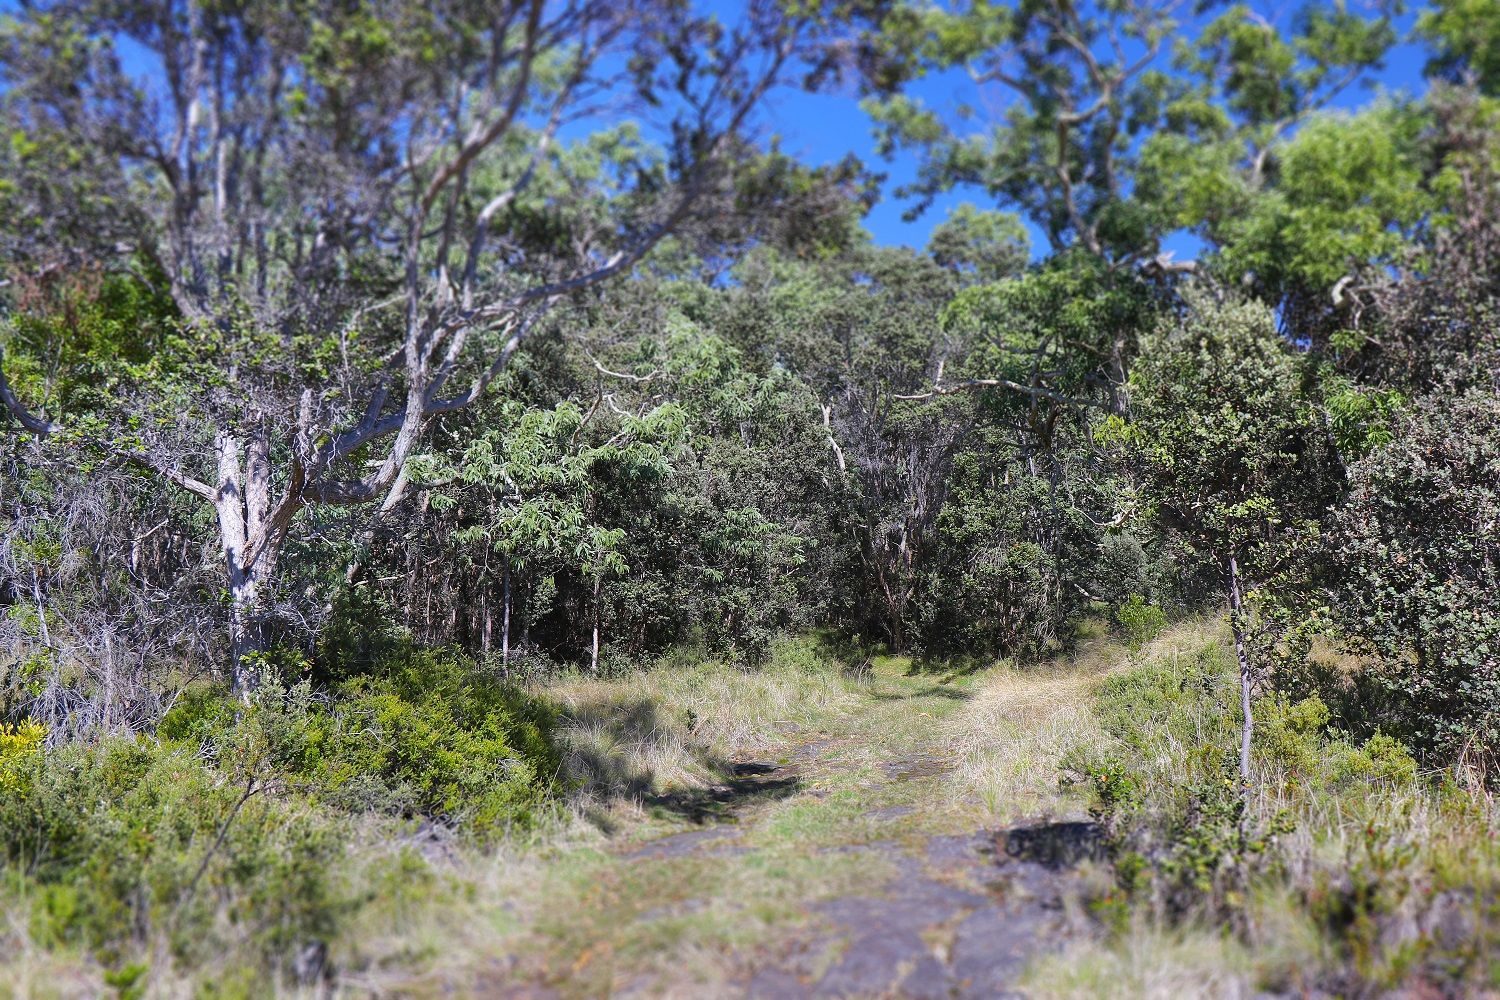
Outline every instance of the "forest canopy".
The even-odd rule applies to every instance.
[[[1223,615],[1233,660],[1239,851],[1264,819],[1249,812],[1257,715],[1316,698],[1329,739],[1396,742],[1429,775],[1474,768],[1489,795],[1500,777],[1500,7],[1476,1],[1307,5],[1279,20],[1245,4],[754,0],[714,14],[684,0],[27,1],[0,8],[0,805],[0,858],[42,885],[108,872],[66,934],[123,955],[161,931],[193,962],[184,929],[212,909],[196,875],[169,860],[214,837],[242,859],[277,853],[220,817],[286,809],[291,865],[319,869],[340,838],[309,815],[418,817],[484,840],[534,824],[567,791],[546,684],[557,676],[624,677],[692,657],[762,670],[788,637],[816,635],[856,670],[881,654],[909,657],[915,671],[1070,657],[1100,626],[1136,650],[1169,622]],[[812,165],[775,139],[775,94],[820,93],[867,117],[878,155]],[[178,794],[211,803],[144,854],[118,857],[89,801],[170,813],[145,790],[190,771]],[[327,917],[316,879],[254,946],[273,969]],[[881,245],[863,222],[882,196],[932,223],[925,247]],[[276,897],[266,859],[214,874],[228,896]],[[1384,67],[1421,50],[1421,89],[1368,94]],[[931,82],[958,74],[983,100],[933,101]],[[101,901],[129,897],[139,870],[154,886],[129,918]],[[883,155],[915,164],[909,184],[888,183]]]

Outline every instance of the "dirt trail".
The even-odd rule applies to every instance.
[[[873,881],[868,892],[825,899],[807,907],[814,920],[776,944],[741,958],[744,970],[734,984],[734,994],[757,1000],[792,998],[907,997],[915,1000],[1020,996],[1013,988],[1028,959],[1041,950],[1058,947],[1079,929],[1064,905],[1076,888],[1073,862],[1092,854],[1097,840],[1091,823],[1061,822],[961,835],[909,836],[911,831],[893,827],[891,833],[909,835],[820,848],[826,852],[868,856],[896,874]],[[742,852],[743,829],[756,823],[753,804],[731,822],[659,838],[623,852],[626,857],[643,860]],[[739,794],[754,797],[754,783],[781,788],[830,763],[801,753],[796,766],[740,765],[738,771],[757,774],[757,782],[740,786]],[[893,782],[940,778],[948,769],[935,757],[917,755],[882,761],[879,769]],[[866,818],[895,824],[919,819],[917,806],[897,805],[869,810]],[[623,995],[652,995],[646,988]]]
[[[1056,791],[1057,762],[1065,737],[1049,722],[1076,702],[1085,685],[1062,677],[968,676],[948,684],[890,669],[870,683],[857,707],[787,731],[764,753],[722,768],[717,783],[645,795],[641,803],[656,820],[617,830],[602,854],[542,891],[548,898],[524,951],[531,961],[507,964],[503,982],[487,982],[488,994],[521,997],[967,998],[1013,996],[1029,959],[1090,930],[1073,901],[1085,876],[1077,865],[1097,848],[1095,832]],[[1021,771],[1032,787],[1053,790],[1020,811],[983,799],[1011,788],[994,776]]]

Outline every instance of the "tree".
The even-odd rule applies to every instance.
[[[668,0],[410,4],[402,2],[204,5],[188,0],[70,0],[17,12],[0,29],[3,118],[30,166],[5,193],[11,204],[33,211],[62,206],[64,219],[36,233],[15,261],[43,260],[43,243],[59,241],[66,260],[85,259],[162,284],[174,305],[178,363],[172,394],[145,380],[123,386],[100,421],[26,405],[37,381],[5,382],[0,354],[0,402],[31,433],[141,466],[212,506],[227,578],[234,685],[247,693],[256,683],[256,655],[265,645],[263,608],[293,521],[310,505],[391,505],[403,494],[410,459],[430,421],[480,399],[553,305],[625,274],[720,191],[751,111],[802,60],[819,61],[820,14],[788,15],[770,0],[753,4],[731,28]],[[619,110],[628,96],[667,143],[660,149],[628,125],[568,145],[559,138],[565,125]],[[132,79],[122,54],[127,47],[150,62],[151,80]],[[131,224],[123,235],[91,224],[113,208]],[[61,173],[45,157],[80,150]],[[68,180],[66,200],[52,180]]]
[[[1417,28],[1419,34],[1433,44],[1436,50],[1426,67],[1428,74],[1456,82],[1473,82],[1489,95],[1494,95],[1500,86],[1500,5],[1493,0],[1438,0],[1422,12]]]
[[[967,282],[986,284],[1002,280],[1021,272],[1028,263],[1030,244],[1029,238],[1019,218],[1010,213],[983,211],[966,202],[957,207],[945,220],[934,227],[929,237],[927,251],[935,262],[956,272]]]
[[[412,488],[361,543],[352,583],[403,618],[420,638],[506,659],[518,646],[533,664],[538,655],[586,664],[611,654],[636,660],[682,643],[751,663],[762,657],[779,628],[819,621],[828,577],[805,566],[807,552],[827,537],[827,491],[820,477],[826,446],[813,396],[787,371],[751,372],[740,354],[678,309],[679,295],[698,308],[719,293],[695,281],[658,281],[645,276],[605,302],[571,312],[565,329],[535,338],[491,398],[443,421],[413,465]]]
[[[1122,266],[1149,262],[1160,271],[1177,267],[1158,254],[1161,237],[1173,230],[1198,224],[1183,208],[1214,209],[1200,201],[1183,204],[1151,197],[1150,182],[1161,160],[1191,163],[1218,158],[1243,171],[1245,185],[1256,189],[1268,173],[1274,142],[1376,65],[1395,39],[1392,10],[1380,7],[1371,18],[1316,5],[1305,7],[1289,30],[1267,22],[1246,5],[1235,5],[1202,27],[1195,43],[1169,44],[1192,26],[1197,12],[1178,2],[1073,3],[1062,0],[1027,0],[1014,4],[900,5],[885,19],[866,78],[873,95],[866,105],[880,127],[886,149],[913,148],[923,157],[919,179],[904,193],[918,196],[917,213],[938,193],[959,186],[977,187],[1027,215],[1045,234],[1054,252],[1074,247]],[[976,93],[949,112],[927,106],[899,89],[915,75],[958,70],[968,75]]]
[[[1211,250],[1200,263],[1222,282],[1254,295],[1277,309],[1284,329],[1309,338],[1322,349],[1337,331],[1354,323],[1358,308],[1351,286],[1357,276],[1406,263],[1419,230],[1438,206],[1426,182],[1432,173],[1425,135],[1427,115],[1420,105],[1388,104],[1350,115],[1326,112],[1306,118],[1292,136],[1274,139],[1264,148],[1264,167],[1246,166],[1236,158],[1242,140],[1225,136],[1222,145],[1152,139],[1147,145],[1141,195],[1172,206],[1179,222],[1205,240]]]
[[[1322,590],[1333,629],[1355,652],[1372,658],[1372,679],[1396,696],[1394,712],[1359,721],[1364,728],[1383,727],[1447,763],[1467,753],[1476,762],[1492,765],[1500,751],[1500,387],[1437,390],[1416,400],[1397,417],[1388,441],[1349,468],[1349,493],[1331,517],[1322,547],[1327,560]]]
[[[1421,395],[1435,390],[1458,391],[1468,385],[1493,385],[1493,373],[1500,368],[1500,225],[1500,144],[1496,143],[1497,109],[1471,90],[1438,85],[1428,94],[1423,117],[1429,122],[1422,139],[1428,165],[1421,199],[1427,218],[1413,230],[1397,254],[1364,262],[1343,280],[1341,294],[1347,301],[1347,324],[1330,343],[1330,353],[1337,366],[1367,386]]]
[[[1306,367],[1276,331],[1271,311],[1259,304],[1217,302],[1201,291],[1192,295],[1184,318],[1168,321],[1132,372],[1130,420],[1110,419],[1101,429],[1101,438],[1124,443],[1136,472],[1139,515],[1155,521],[1184,545],[1189,555],[1201,553],[1214,559],[1220,568],[1239,669],[1243,725],[1240,753],[1241,777],[1248,789],[1253,725],[1252,694],[1260,673],[1251,659],[1252,612],[1248,596],[1294,566],[1298,542],[1306,538],[1328,505],[1333,485],[1324,456],[1326,441],[1308,392]]]
[[[761,254],[739,269],[743,285],[728,297],[722,324],[726,334],[767,366],[787,366],[805,382],[821,409],[825,432],[824,473],[829,479],[828,501],[851,563],[840,569],[841,604],[865,632],[880,635],[894,649],[905,649],[910,641],[909,607],[932,540],[932,527],[943,506],[952,460],[973,429],[959,414],[973,409],[972,399],[904,400],[900,393],[918,391],[944,361],[939,325],[940,311],[956,285],[951,273],[910,251],[865,247],[841,260],[807,265]],[[962,372],[962,351],[953,351],[952,366]]]

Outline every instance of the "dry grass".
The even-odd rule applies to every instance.
[[[991,674],[966,708],[944,728],[958,764],[948,788],[951,794],[982,806],[986,823],[1002,825],[1033,817],[1052,817],[1079,806],[1063,794],[1059,784],[1061,758],[1076,746],[1097,744],[1105,737],[1088,709],[1089,693],[1097,675],[1074,668],[1018,670],[1004,666]]]
[[[817,901],[866,891],[894,874],[887,859],[842,848],[891,838],[922,843],[934,833],[971,832],[1004,816],[1062,810],[1056,763],[1075,741],[1099,738],[1086,710],[1094,663],[1020,670],[1003,666],[947,679],[917,672],[905,658],[878,657],[872,671],[855,677],[817,656],[808,642],[790,642],[760,671],[746,672],[721,664],[672,664],[619,679],[568,678],[549,685],[544,694],[562,706],[569,772],[577,782],[572,805],[560,822],[532,843],[509,842],[491,853],[454,855],[441,863],[438,880],[413,907],[375,906],[348,935],[341,955],[350,986],[379,993],[422,996],[471,991],[475,982],[543,974],[567,995],[592,996],[639,989],[652,996],[718,996],[744,975],[747,961],[809,921]],[[737,815],[744,854],[700,854],[640,864],[617,847],[681,830],[689,824],[656,806],[661,797],[723,782],[727,763],[748,760],[796,763],[801,785],[795,794],[755,802]],[[882,767],[907,759],[940,765],[912,781],[892,780]],[[872,810],[910,804],[915,811],[895,822],[869,819]]]
[[[1134,655],[1105,637],[1086,642],[1068,659],[1021,668],[1003,664],[986,673],[966,708],[942,730],[958,762],[950,792],[983,808],[981,819],[989,825],[1008,825],[1024,819],[1052,818],[1081,811],[1081,802],[1060,786],[1064,757],[1076,751],[1101,751],[1109,740],[1092,711],[1093,692],[1100,679],[1149,658],[1171,662],[1189,656],[1217,635],[1220,624],[1196,619],[1173,626]]]
[[[667,664],[619,679],[571,678],[549,685],[542,694],[562,707],[566,720],[559,736],[565,747],[568,775],[593,807],[608,799],[637,799],[644,793],[708,785],[729,761],[757,758],[796,744],[809,732],[851,713],[860,705],[865,684],[817,656],[809,640],[785,640],[764,670],[746,671],[716,663]]]
[[[1247,953],[1230,939],[1204,932],[1179,936],[1144,927],[1127,935],[1128,948],[1086,941],[1031,965],[1022,987],[1024,994],[1041,1000],[1097,1000],[1101,998],[1134,998],[1138,1000],[1191,1000],[1195,999],[1238,1000],[1256,995],[1253,969]]]
[[[6,916],[9,927],[0,937],[0,949],[4,949],[4,957],[0,961],[0,1000],[29,1000],[35,998],[50,1000],[82,1000],[103,995],[107,991],[102,979],[102,970],[73,953],[52,951],[37,948],[18,919],[25,911],[8,909]]]

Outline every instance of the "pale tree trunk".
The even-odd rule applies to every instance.
[[[600,602],[602,579],[601,575],[596,575],[593,594],[594,600],[594,609],[590,670],[594,675],[598,675],[598,664],[600,645],[600,619],[601,615]]]
[[[262,430],[253,434],[247,446],[231,431],[220,431],[214,440],[219,464],[213,499],[230,601],[231,678],[234,691],[247,700],[260,684],[260,655],[267,650],[264,600],[279,557],[286,530],[302,503],[296,492],[291,492],[273,507],[271,499],[271,470],[269,440]]]
[[[103,702],[101,728],[105,734],[113,733],[114,723],[116,656],[112,630],[107,628],[103,635],[105,673],[104,684],[105,689]]]
[[[511,585],[508,561],[502,572],[503,601],[502,616],[502,669],[508,674],[508,666],[510,646],[511,594]]]
[[[1247,648],[1242,610],[1242,602],[1238,567],[1236,555],[1232,552],[1228,558],[1230,609],[1230,620],[1239,668],[1242,721],[1240,756],[1240,773],[1243,792],[1248,797],[1251,784],[1251,749],[1253,730],[1251,695],[1253,676]]]
[[[493,617],[488,586],[482,586],[480,592],[480,598],[482,609],[482,623],[481,646],[482,659],[487,661],[491,651],[493,631]]]

